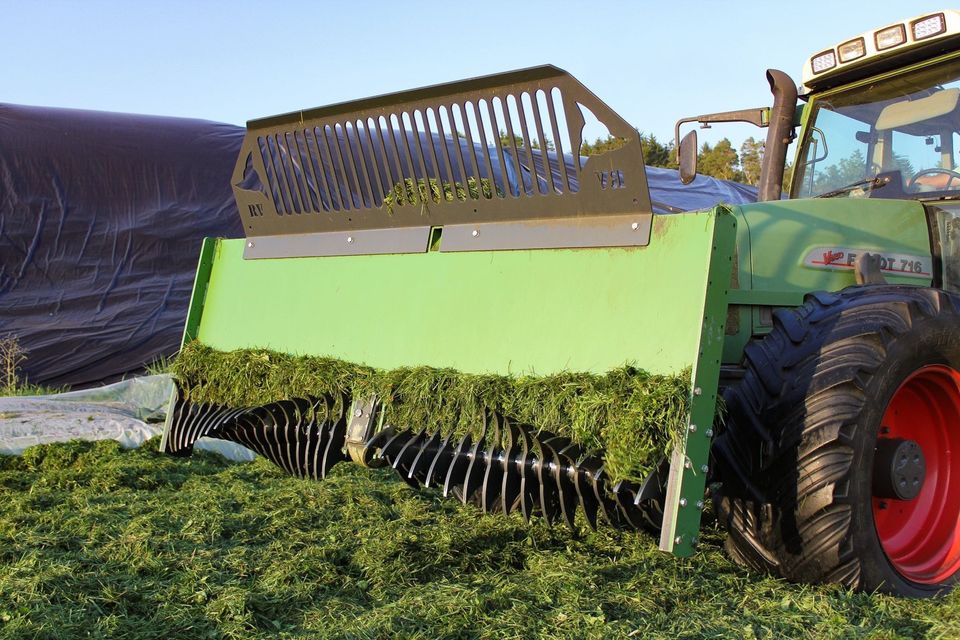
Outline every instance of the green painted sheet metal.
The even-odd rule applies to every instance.
[[[674,373],[692,365],[696,351],[713,236],[714,212],[655,217],[651,244],[641,248],[549,250],[327,257],[243,261],[243,240],[220,240],[217,245],[198,333],[200,341],[219,350],[261,347],[297,354],[325,355],[382,368],[421,365],[452,367],[468,373],[552,373],[565,370],[602,372],[632,362],[654,373]]]
[[[930,259],[929,233],[923,206],[917,201],[870,198],[830,198],[758,203],[741,207],[742,219],[749,231],[751,263],[750,267],[751,289],[758,291],[795,291],[803,293],[818,290],[838,290],[856,283],[853,270],[833,270],[805,265],[804,257],[821,247],[845,248],[882,254],[910,254]],[[906,277],[884,272],[887,281],[897,284],[930,285],[931,278]]]
[[[201,317],[208,286],[209,279],[213,264],[214,253],[217,245],[217,240],[210,238],[205,238],[202,244],[200,257],[194,283],[182,342],[181,346],[197,337]]]
[[[800,306],[803,302],[805,292],[795,291],[746,290],[730,290],[728,301],[729,304],[743,305],[754,305],[780,307]]]
[[[729,291],[733,266],[737,232],[736,219],[731,215],[717,215],[715,222],[700,327],[695,342],[698,346],[692,370],[692,385],[691,410],[684,440],[672,453],[665,507],[664,520],[661,532],[660,548],[680,556],[691,556],[695,549],[700,525],[715,417],[721,359],[724,345]]]
[[[196,290],[201,292],[209,264],[207,295],[194,295],[187,332],[218,350],[259,347],[300,354],[326,355],[383,368],[418,365],[447,366],[471,373],[553,373],[561,371],[605,371],[629,362],[655,373],[674,373],[691,368],[691,412],[686,435],[673,454],[661,548],[679,555],[692,554],[698,532],[715,407],[729,291],[736,243],[737,221],[724,207],[712,211],[655,217],[650,245],[634,248],[441,253],[258,260],[242,260],[243,241],[215,241],[211,260],[202,260]]]
[[[756,307],[791,307],[801,305],[805,294],[819,290],[836,291],[855,284],[855,276],[852,268],[807,264],[805,258],[810,255],[822,255],[825,249],[846,252],[842,261],[847,262],[850,251],[858,254],[868,252],[888,256],[897,254],[917,256],[932,270],[933,266],[925,211],[920,202],[871,198],[832,198],[766,202],[735,207],[731,210],[738,220],[737,261],[728,303],[734,305],[723,357],[725,364],[740,363],[745,345],[755,336],[770,331],[769,318],[762,324]],[[883,274],[890,283],[929,285],[932,279],[930,273],[923,277],[906,276],[888,271]]]

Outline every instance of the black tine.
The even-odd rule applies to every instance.
[[[626,482],[619,482],[613,489],[615,500],[621,514],[625,520],[632,528],[639,529],[643,527],[644,523],[644,517],[642,511],[633,502],[633,492],[629,490]]]
[[[469,457],[469,462],[461,489],[462,489],[462,500],[465,505],[475,491],[480,487],[483,479],[482,461],[477,461],[481,456],[481,448],[485,442],[481,437],[473,446],[470,450]]]
[[[571,445],[570,439],[562,436],[552,435],[544,439],[542,443],[554,450],[560,450],[565,449]]]
[[[277,465],[284,469],[282,462],[279,458],[269,437],[271,428],[275,426],[275,421],[272,414],[269,409],[264,408],[262,412],[251,413],[250,417],[253,429],[257,436],[257,442],[260,448],[256,450]]]
[[[371,437],[367,444],[368,450],[375,453],[378,457],[382,457],[378,451],[378,450],[382,450],[383,446],[396,435],[396,430],[391,426],[386,426]]]
[[[380,452],[380,457],[391,463],[394,458],[396,453],[406,444],[411,436],[411,431],[403,430],[394,433],[383,445]]]
[[[446,473],[443,488],[443,493],[444,497],[449,496],[452,489],[462,484],[465,473],[469,465],[469,461],[466,456],[467,452],[471,447],[471,440],[469,434],[462,438],[454,454]]]
[[[521,450],[519,463],[521,476],[520,483],[520,496],[521,512],[525,521],[529,523],[538,493],[536,480],[537,474],[533,467],[537,464],[536,459],[531,457],[530,446],[530,438],[526,430],[521,428],[519,432],[521,444]]]
[[[315,416],[308,417],[312,403],[305,399],[295,399],[294,403],[296,410],[294,415],[295,420],[289,424],[287,431],[288,444],[287,448],[288,458],[298,477],[304,477],[306,466],[302,463],[303,451],[308,448],[314,437],[317,426],[315,422]]]
[[[346,438],[346,419],[343,417],[332,424],[328,429],[328,438],[323,456],[322,465],[320,472],[321,478],[326,478],[333,466],[339,462],[347,460],[348,456],[344,454],[343,449]]]
[[[274,443],[270,441],[270,431],[276,424],[276,408],[275,404],[271,404],[257,407],[251,411],[249,415],[251,426],[256,436],[256,440],[260,448],[256,450],[269,459],[276,465],[286,469],[279,457],[278,450],[275,449]]]
[[[291,401],[297,412],[299,421],[304,423],[307,422],[306,416],[313,412],[311,411],[315,405],[315,401],[304,398],[296,398]]]
[[[556,491],[556,486],[551,477],[552,457],[548,444],[540,443],[539,463],[536,468],[539,487],[540,510],[543,516],[551,526],[555,522],[559,508],[559,498]]]
[[[219,424],[212,429],[207,435],[231,441],[238,441],[234,438],[246,438],[248,434],[240,432],[246,431],[246,425],[242,420],[248,410],[247,407],[226,412],[222,417]]]
[[[622,519],[615,503],[610,498],[607,493],[605,468],[601,465],[591,472],[588,479],[597,502],[602,513],[607,522],[613,526],[618,527],[622,525]]]
[[[409,473],[411,478],[415,477],[426,485],[426,471],[429,467],[425,471],[426,461],[433,458],[433,454],[439,445],[441,437],[439,430],[425,443],[420,448],[415,458],[411,464]]]
[[[573,472],[574,474],[576,491],[579,498],[580,505],[591,529],[596,530],[597,526],[597,516],[599,508],[599,504],[589,483],[589,467],[581,463]],[[587,464],[592,461],[586,459]]]
[[[443,474],[443,469],[449,467],[451,458],[455,454],[451,444],[453,435],[451,432],[443,441],[439,446],[436,453],[433,458],[426,475],[424,486],[428,487],[434,483],[434,477]]]
[[[576,532],[575,517],[577,501],[576,489],[565,471],[572,466],[572,460],[561,456],[557,451],[550,449],[553,459],[551,471],[551,476],[556,485],[562,515],[566,523],[571,530]]]
[[[297,424],[297,406],[294,401],[286,400],[276,403],[276,409],[277,421],[274,426],[274,437],[276,441],[278,457],[284,462],[283,466],[290,475],[297,475],[291,456],[291,443],[296,432]]]
[[[425,430],[415,434],[411,431],[407,431],[409,438],[395,455],[391,465],[394,470],[400,469],[401,465],[406,470],[419,451],[419,444],[424,439]]]
[[[499,446],[499,441],[494,441],[483,455],[484,471],[481,492],[481,503],[485,512],[492,513],[500,498],[503,475],[503,463],[497,459],[497,454],[501,454],[502,450]]]
[[[413,434],[397,455],[391,466],[410,487],[419,488],[419,482],[410,475],[410,468],[414,458],[416,457],[420,449],[421,444],[425,441],[425,432],[421,432],[417,434]]]
[[[669,472],[670,462],[664,457],[660,461],[656,468],[649,474],[636,493],[635,504],[639,504],[643,500],[654,499],[665,495]]]
[[[520,461],[521,448],[518,442],[519,438],[519,430],[512,424],[507,424],[507,440],[502,459],[502,480],[500,489],[501,503],[501,509],[504,515],[509,515],[516,505],[521,488],[522,463]]]

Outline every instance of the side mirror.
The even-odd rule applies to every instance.
[[[691,183],[695,178],[697,174],[697,159],[698,143],[696,130],[692,130],[685,135],[680,141],[678,151],[678,157],[679,171],[681,183],[685,185]]]

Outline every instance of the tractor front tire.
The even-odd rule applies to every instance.
[[[736,561],[802,583],[834,582],[862,590],[925,598],[952,588],[960,576],[960,298],[936,289],[889,285],[870,285],[808,296],[802,308],[775,311],[773,331],[745,348],[743,380],[726,390],[727,426],[714,442],[713,459],[720,486],[715,498],[718,516],[727,529],[726,549]]]

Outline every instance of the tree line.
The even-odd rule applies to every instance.
[[[728,138],[724,138],[712,146],[708,143],[704,142],[698,151],[698,173],[720,179],[734,181],[754,186],[759,184],[764,144],[751,136],[742,143],[738,152]],[[645,164],[649,166],[677,169],[676,150],[673,140],[666,143],[659,142],[655,135],[640,133]],[[594,142],[584,141],[581,146],[580,154],[586,156],[600,154],[623,146],[624,141],[614,136],[609,135],[604,138],[597,137]],[[522,137],[514,136],[512,141],[505,131],[500,131],[501,143],[506,145],[514,142],[518,148],[524,146]],[[793,170],[789,162],[784,175],[784,186],[788,185]],[[549,150],[553,150],[555,144],[548,139],[545,146]],[[530,146],[535,149],[541,148],[539,142],[533,141]]]
[[[764,142],[749,136],[741,145],[739,151],[735,149],[729,139],[724,138],[714,145],[704,142],[698,152],[698,173],[720,179],[730,180],[754,186],[759,183],[763,154]],[[640,133],[645,163],[650,166],[677,169],[676,150],[673,140],[663,144],[652,134]],[[593,143],[584,142],[581,148],[581,155],[594,155],[613,149],[620,144],[618,139],[612,136],[597,138]],[[784,184],[787,184],[792,168],[788,166],[785,175]]]

